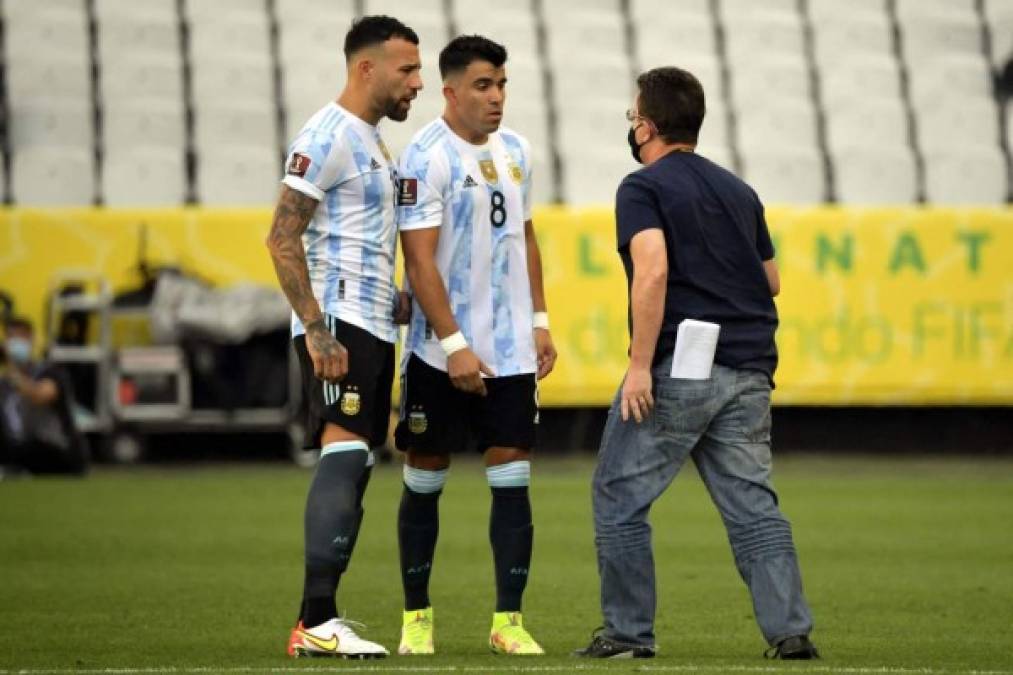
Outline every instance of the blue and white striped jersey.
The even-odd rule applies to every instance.
[[[394,279],[396,246],[395,191],[397,169],[376,128],[333,102],[313,115],[290,146],[283,184],[320,201],[303,238],[311,284],[322,311],[364,329],[383,341],[396,342],[399,332],[392,322],[396,290]],[[292,335],[302,334],[305,328],[293,313]]]
[[[474,352],[500,376],[535,372],[537,366],[532,328],[533,309],[526,253],[525,222],[531,218],[531,180],[530,147],[526,139],[505,127],[490,135],[486,145],[475,146],[456,135],[440,117],[419,131],[401,158],[398,225],[401,230],[441,227],[435,259],[449,295],[449,303],[458,325]],[[446,356],[416,301],[407,337],[405,353],[413,353],[433,367],[446,371]]]

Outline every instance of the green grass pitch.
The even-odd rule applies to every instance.
[[[0,673],[297,672],[322,669],[361,672],[542,672],[657,670],[663,672],[1013,672],[1013,462],[1008,459],[941,459],[789,456],[776,459],[775,482],[795,532],[807,593],[817,621],[813,637],[825,657],[815,664],[779,664],[762,660],[763,643],[753,621],[748,595],[734,568],[721,523],[694,471],[689,467],[657,505],[652,516],[659,581],[658,658],[653,661],[584,662],[567,655],[584,644],[599,621],[589,493],[592,458],[539,459],[533,468],[535,550],[524,621],[550,654],[543,658],[513,659],[488,654],[486,644],[493,599],[491,562],[487,539],[488,493],[480,463],[462,458],[454,467],[441,504],[442,524],[432,584],[438,655],[429,659],[392,657],[384,661],[290,661],[282,655],[301,589],[302,505],[310,473],[283,465],[219,465],[190,468],[100,469],[84,481],[28,480],[0,482]],[[401,466],[378,466],[367,497],[365,522],[358,549],[339,592],[339,606],[369,626],[365,634],[394,650],[398,641],[401,600],[395,532]]]

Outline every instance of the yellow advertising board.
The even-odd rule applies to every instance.
[[[1013,209],[856,209],[822,208],[773,208],[767,212],[782,274],[782,292],[777,301],[781,319],[778,341],[781,358],[774,401],[783,404],[1013,404]],[[0,288],[15,296],[18,311],[40,324],[54,277],[67,269],[101,273],[116,291],[137,287],[139,233],[147,231],[146,258],[150,266],[172,265],[218,285],[248,281],[275,285],[274,272],[263,244],[271,217],[269,209],[187,209],[153,210],[69,209],[10,209],[0,212]],[[601,405],[609,402],[624,372],[628,342],[626,283],[615,247],[613,215],[609,209],[542,208],[535,210],[553,333],[560,356],[556,370],[540,387],[544,405]]]

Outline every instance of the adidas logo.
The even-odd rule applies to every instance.
[[[474,187],[478,185],[476,181],[469,175],[467,175],[463,183],[463,188]]]
[[[374,159],[376,158],[371,158],[371,164],[370,166],[371,170],[377,170],[382,168],[381,164]]]

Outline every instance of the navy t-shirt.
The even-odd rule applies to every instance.
[[[673,351],[679,323],[686,318],[717,323],[721,328],[714,362],[725,366],[763,371],[772,381],[778,358],[773,336],[779,320],[762,263],[775,257],[760,198],[744,181],[707,159],[691,152],[671,152],[652,164],[625,177],[618,190],[616,200],[617,243],[630,287],[632,283],[633,268],[629,245],[636,233],[656,227],[664,232],[669,267],[664,317],[654,358],[656,362]]]

